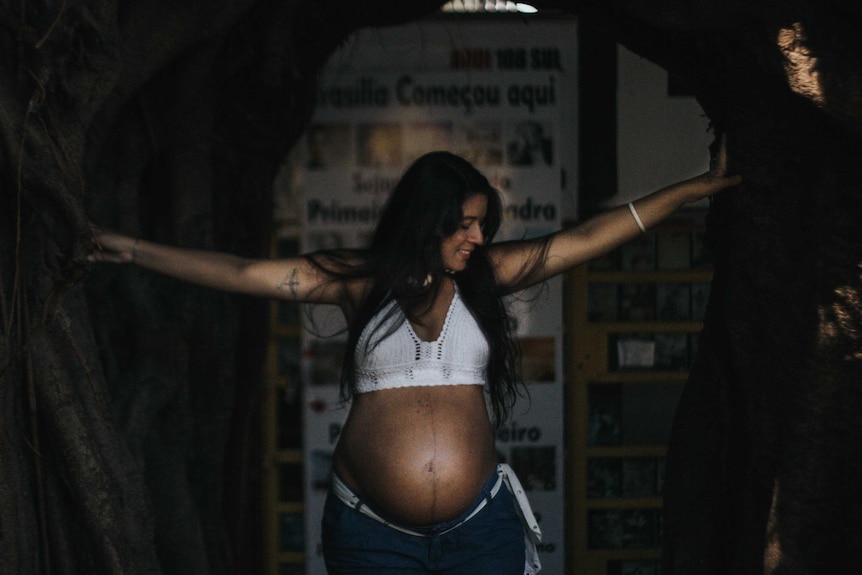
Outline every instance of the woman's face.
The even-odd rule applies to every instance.
[[[466,266],[474,248],[484,242],[483,228],[487,209],[487,197],[482,194],[475,194],[466,200],[462,206],[462,219],[457,230],[451,235],[444,238],[441,242],[441,252],[444,269],[454,272],[462,271]]]

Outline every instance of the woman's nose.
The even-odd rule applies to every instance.
[[[484,235],[482,231],[481,226],[477,223],[471,225],[469,240],[476,244],[482,244],[484,240]]]

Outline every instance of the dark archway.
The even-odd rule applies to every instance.
[[[269,187],[280,160],[304,128],[311,109],[315,72],[335,46],[353,29],[417,18],[441,2],[245,2],[121,3],[102,2],[25,2],[0,6],[0,187],[0,321],[0,571],[7,573],[220,573],[255,572],[253,535],[243,513],[254,500],[225,500],[223,493],[244,480],[224,470],[248,455],[247,424],[255,399],[262,304],[128,271],[90,273],[88,218],[163,241],[256,255],[264,253],[270,215]],[[719,255],[703,344],[676,421],[666,497],[665,562],[668,573],[798,573],[853,570],[860,541],[860,391],[862,380],[862,272],[862,206],[858,170],[862,117],[859,27],[862,9],[842,2],[561,1],[537,3],[577,13],[586,26],[666,67],[687,83],[716,127],[729,135],[732,166],[746,177],[741,190],[717,198],[710,212],[710,234]]]

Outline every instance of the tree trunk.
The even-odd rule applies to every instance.
[[[343,8],[340,3],[267,1],[158,3],[26,2],[0,7],[0,315],[2,322],[0,358],[0,572],[20,575],[65,574],[250,573],[262,571],[259,505],[259,459],[255,454],[268,303],[189,286],[129,266],[89,266],[85,258],[91,247],[88,221],[158,241],[256,256],[267,254],[271,222],[271,187],[277,168],[311,116],[317,69],[352,29],[375,22],[393,23],[428,12],[440,2],[372,2]]]

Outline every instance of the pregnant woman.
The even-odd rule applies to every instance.
[[[220,289],[294,301],[340,306],[349,327],[342,386],[352,405],[334,454],[333,479],[323,515],[323,549],[329,575],[414,573],[514,575],[539,571],[535,545],[540,533],[516,477],[508,466],[497,463],[493,427],[503,422],[518,394],[517,353],[512,327],[502,299],[614,249],[683,206],[739,182],[739,177],[726,177],[723,147],[715,167],[709,172],[658,191],[635,202],[601,214],[577,226],[537,239],[495,243],[491,241],[502,220],[501,196],[469,162],[448,152],[433,152],[418,159],[403,175],[387,202],[368,248],[359,250],[328,250],[285,259],[250,260],[224,254],[170,247],[95,228],[92,260],[133,263],[174,277]]]

